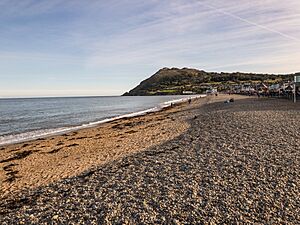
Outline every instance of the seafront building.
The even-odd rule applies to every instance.
[[[242,84],[238,85],[235,85],[230,88],[230,93],[240,94],[247,95],[255,95],[272,97],[276,97],[292,99],[297,98],[295,99],[300,99],[300,75],[299,78],[295,79],[294,81],[282,83],[277,83],[268,85],[264,83],[253,84],[249,83]]]

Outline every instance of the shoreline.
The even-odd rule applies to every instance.
[[[132,151],[91,167],[79,174],[18,193],[0,201],[0,221],[9,223],[53,223],[80,222],[138,224],[149,222],[155,224],[171,223],[180,224],[210,223],[215,224],[257,223],[272,224],[293,224],[300,219],[299,213],[300,179],[300,142],[299,137],[300,105],[284,100],[238,96],[229,96],[236,100],[232,103],[223,103],[229,95],[208,98],[193,105],[186,105],[158,115],[145,116],[147,121],[134,118],[122,123],[111,124],[125,136],[131,135],[134,127],[140,132],[136,144],[151,131],[157,130],[153,137],[154,141],[160,138],[159,134],[167,123],[164,119],[171,119],[173,125],[180,126],[180,121],[186,121],[189,125],[176,136],[161,143]],[[141,122],[152,127],[143,134]],[[122,142],[123,153],[127,142]],[[135,125],[128,130],[126,125]],[[136,146],[131,142],[130,148]],[[168,134],[174,130],[167,130]]]
[[[21,191],[28,188],[34,188],[49,184],[49,183],[80,174],[90,168],[124,156],[133,152],[139,151],[172,139],[181,134],[188,129],[189,125],[186,121],[189,116],[185,115],[183,111],[205,103],[210,97],[201,97],[193,99],[192,104],[188,104],[187,99],[179,101],[172,107],[168,104],[160,110],[128,118],[125,117],[90,127],[86,127],[78,130],[19,143],[5,145],[0,147],[0,180],[2,184],[1,191],[1,195],[5,197]]]
[[[194,95],[184,98],[171,100],[160,104],[154,107],[143,110],[117,116],[113,117],[106,118],[96,121],[87,122],[83,124],[66,127],[61,127],[50,129],[45,128],[40,130],[32,131],[25,132],[17,134],[9,134],[2,137],[4,139],[8,137],[16,138],[16,136],[21,136],[21,140],[12,141],[8,142],[8,141],[0,143],[0,148],[6,146],[23,143],[40,139],[45,138],[66,134],[84,129],[87,129],[99,126],[103,124],[123,119],[127,119],[142,116],[153,113],[162,111],[167,109],[173,105],[175,106],[186,103],[189,99],[194,100],[201,98],[207,97],[207,95]],[[44,134],[42,133],[38,134],[34,137],[30,137],[22,138],[25,134],[43,132],[49,132]],[[1,142],[1,135],[0,140]]]

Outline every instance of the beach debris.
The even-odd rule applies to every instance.
[[[45,153],[49,154],[53,154],[58,152],[63,148],[59,148],[52,150],[48,152]]]
[[[79,146],[79,144],[75,143],[68,145],[65,147],[70,147]]]
[[[64,144],[64,142],[60,141],[55,145],[59,146]]]
[[[17,160],[25,158],[35,152],[40,151],[38,150],[26,150],[28,151],[19,152],[15,153],[14,156],[4,160],[1,160],[0,163],[9,162],[15,160]]]
[[[185,133],[162,144],[153,146],[144,151],[137,152],[96,167],[78,176],[67,178],[33,190],[27,190],[13,197],[11,201],[3,199],[0,205],[0,224],[17,224],[21,221],[27,221],[33,215],[35,224],[51,223],[132,224],[255,224],[297,224],[300,220],[299,207],[300,185],[299,175],[300,171],[299,109],[297,105],[291,110],[292,103],[278,102],[261,99],[247,99],[242,101],[237,101],[228,108],[221,104],[208,104],[204,107],[195,110],[198,120],[190,120],[190,127]],[[22,203],[19,199],[25,199]]]
[[[4,182],[8,182],[10,183],[16,180],[17,176],[16,176],[18,173],[18,171],[13,169],[13,167],[17,166],[19,164],[10,163],[12,164],[9,164],[3,167],[3,169],[6,173],[5,174],[7,177],[8,178],[4,180]]]

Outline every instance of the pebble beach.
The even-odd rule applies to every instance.
[[[140,117],[116,121],[101,126],[67,134],[24,143],[0,147],[0,168],[1,189],[0,224],[296,224],[300,223],[300,105],[287,100],[241,96],[218,95],[196,100],[190,104],[186,103],[170,109]],[[223,102],[233,97],[236,101],[228,103]]]

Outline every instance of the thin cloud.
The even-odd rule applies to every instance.
[[[93,74],[100,84],[99,91],[109,82],[130,88],[133,84],[138,83],[161,67],[194,67],[205,70],[286,73],[299,71],[300,45],[300,1],[296,0],[283,1],[279,0],[242,0],[238,1],[232,0],[169,0],[165,1],[155,0],[144,1],[134,0],[88,1],[74,0],[70,1],[60,0],[47,1],[25,0],[1,0],[0,5],[0,40],[1,44],[0,49],[0,90],[4,88],[4,82],[18,81],[21,76],[28,82],[38,84],[42,82],[35,77],[48,79],[52,76],[66,78],[72,77],[69,84],[89,86],[87,74]]]
[[[248,23],[246,24],[252,25],[270,32],[281,35],[281,36],[291,40],[298,41],[300,41],[300,39],[287,34],[274,29],[272,29],[268,27],[251,21],[247,19],[241,17],[234,14],[221,9],[217,8],[213,6],[203,2],[199,2],[199,4],[200,4],[214,10],[215,11],[231,17],[243,22]]]

